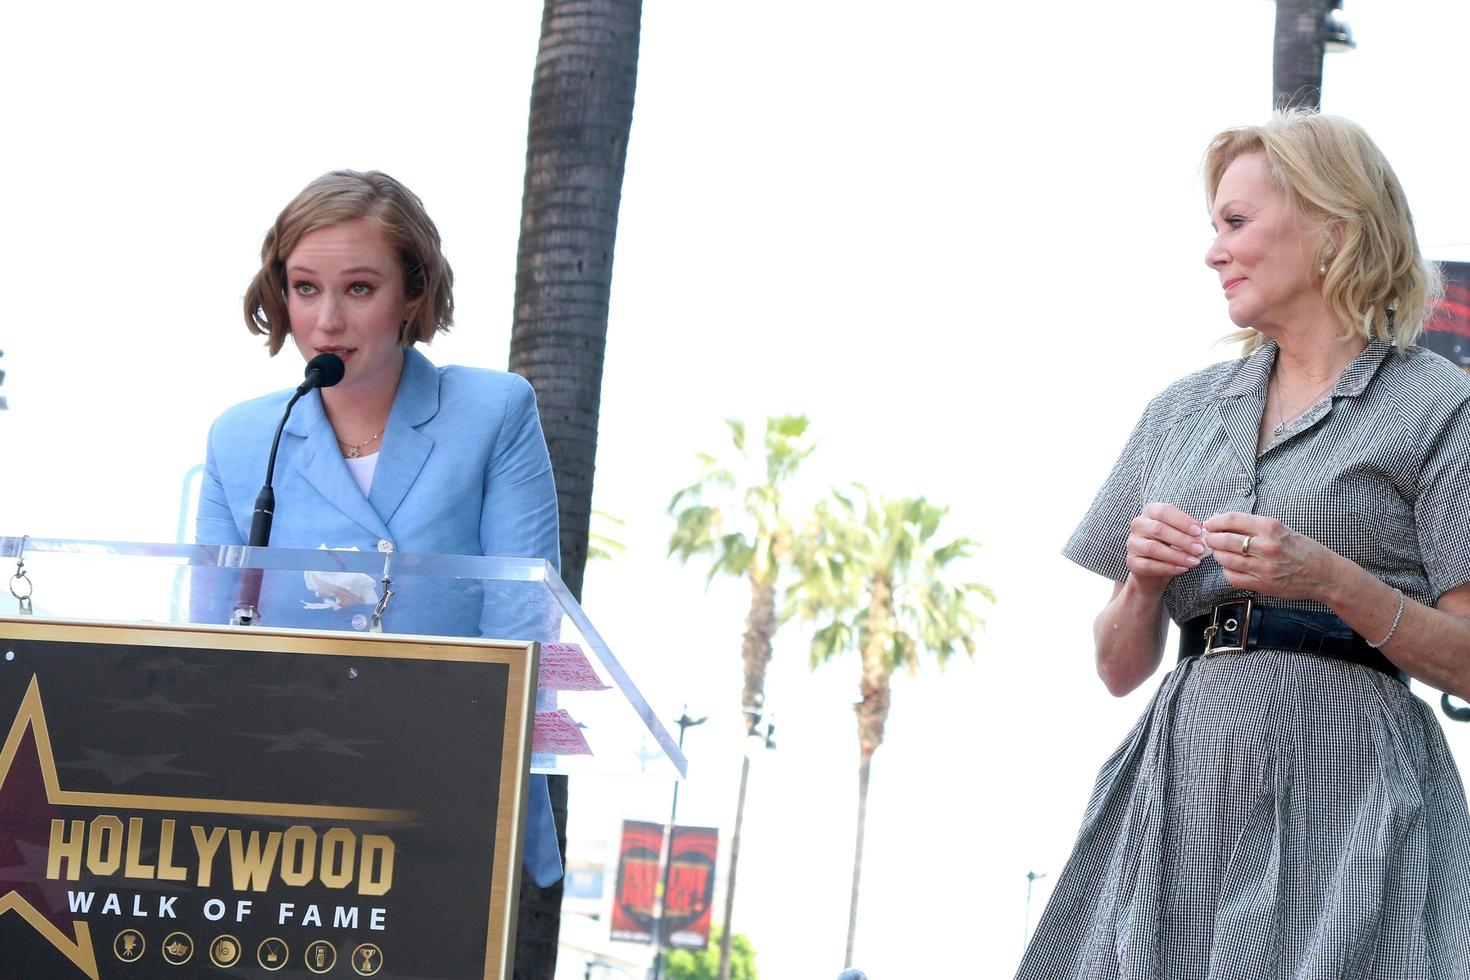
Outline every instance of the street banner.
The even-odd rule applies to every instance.
[[[166,980],[223,973],[304,980],[322,975],[479,980],[508,976],[535,677],[534,646],[453,639],[226,628],[66,624],[0,617],[0,974],[7,978]]]
[[[660,867],[665,825],[640,821],[624,821],[616,886],[614,894],[610,935],[612,940],[649,943],[653,936],[655,898],[660,881]]]
[[[718,830],[714,828],[675,827],[673,835],[662,931],[665,946],[701,950],[708,946],[718,848]]]
[[[1440,264],[1445,280],[1445,294],[1428,321],[1419,343],[1423,346],[1440,354],[1463,368],[1470,370],[1470,262],[1445,262]]]

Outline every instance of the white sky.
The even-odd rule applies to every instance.
[[[683,704],[714,719],[688,736],[694,771],[681,796],[681,823],[729,825],[738,770],[739,643],[745,599],[738,582],[713,587],[664,560],[667,498],[695,474],[694,452],[724,445],[723,416],[807,411],[822,438],[809,489],[858,478],[890,494],[922,493],[953,508],[948,529],[986,542],[976,573],[1000,594],[977,663],[897,684],[888,742],[875,757],[857,960],[877,980],[932,976],[1008,976],[1020,952],[1026,871],[1041,871],[1032,923],[1068,851],[1095,773],[1157,684],[1114,702],[1091,674],[1090,622],[1108,586],[1057,556],[1148,397],[1174,377],[1230,353],[1211,344],[1230,327],[1203,255],[1210,236],[1196,169],[1206,139],[1224,126],[1263,119],[1269,106],[1272,3],[1260,1],[1017,4],[646,0],[637,100],[616,261],[595,504],[625,520],[626,559],[588,571],[586,608],[670,720]],[[427,351],[436,361],[506,366],[527,110],[540,4],[322,3],[24,5],[8,12],[0,46],[0,168],[8,204],[0,258],[11,291],[0,339],[11,411],[0,415],[0,532],[170,541],[182,475],[201,457],[208,422],[227,405],[300,379],[295,356],[268,359],[240,324],[239,302],[267,224],[302,184],[335,166],[387,169],[426,199],[457,271],[458,328]],[[802,636],[783,632],[768,687],[780,748],[760,759],[751,786],[735,925],[754,939],[763,980],[835,977],[845,938],[855,780],[854,665],[808,673]],[[1325,107],[1364,123],[1399,169],[1430,256],[1470,260],[1463,50],[1470,10],[1462,0],[1347,0],[1359,50],[1327,58]],[[667,784],[573,785],[574,849],[614,838],[621,818],[665,818]],[[1451,733],[1462,763],[1470,757],[1470,725]]]

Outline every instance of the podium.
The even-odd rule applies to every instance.
[[[243,977],[497,978],[510,975],[530,773],[638,774],[681,779],[687,764],[677,745],[548,563],[521,559],[0,537],[0,664],[0,975],[144,979],[237,974]],[[226,625],[243,584],[253,577],[260,585],[259,625]]]

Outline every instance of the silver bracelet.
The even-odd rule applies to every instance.
[[[1405,607],[1406,601],[1406,597],[1401,589],[1397,589],[1398,597],[1398,607],[1389,630],[1382,640],[1377,643],[1369,643],[1369,645],[1375,649],[1381,648],[1389,642],[1395,634]]]

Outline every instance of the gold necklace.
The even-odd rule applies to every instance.
[[[344,457],[350,459],[360,458],[362,449],[378,439],[382,435],[383,429],[379,431],[361,442],[355,444],[349,443],[338,438],[339,446],[342,448]]]

